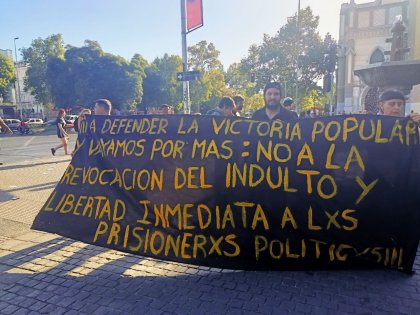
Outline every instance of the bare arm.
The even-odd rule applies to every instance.
[[[1,117],[0,118],[0,126],[4,129],[7,134],[13,134],[12,130],[6,125]]]

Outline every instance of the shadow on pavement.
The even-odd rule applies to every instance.
[[[155,314],[254,314],[258,313],[267,314],[368,314],[372,313],[391,314],[420,314],[420,277],[418,273],[412,276],[388,270],[362,271],[268,272],[252,272],[225,270],[160,261],[145,257],[129,255],[60,237],[13,253],[2,254],[0,261],[0,303],[2,310],[13,311],[22,309],[45,313],[53,312],[59,314],[67,312],[97,314],[143,314],[149,312]],[[415,268],[420,271],[420,259],[418,255]]]
[[[68,163],[71,161],[70,157],[69,159],[63,160],[51,161],[39,163],[27,164],[6,165],[0,166],[0,171],[5,170],[17,169],[22,168],[28,168],[36,166],[54,164],[64,163]]]
[[[7,191],[4,191],[0,189],[0,202],[3,202],[11,200],[14,198],[15,198],[15,196],[11,194]]]
[[[14,187],[4,191],[5,193],[14,192],[22,190],[33,191],[40,191],[53,188],[57,185],[57,181],[51,181],[53,182],[38,184],[39,185],[22,186]],[[0,202],[1,200],[1,189],[0,191]]]
[[[54,188],[57,184],[57,183],[58,182],[54,181],[53,182],[38,184],[39,185],[23,186],[13,187],[7,190],[1,190],[0,188],[0,203],[12,200],[18,199],[20,199],[11,193],[13,192],[19,191],[26,190],[24,191],[38,192],[46,190],[50,190]]]

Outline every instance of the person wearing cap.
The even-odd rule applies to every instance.
[[[283,107],[289,110],[290,111],[294,111],[294,100],[292,98],[288,97],[286,97],[283,101]]]
[[[381,94],[379,102],[379,106],[380,114],[389,116],[393,116],[400,117],[404,115],[403,111],[405,104],[405,98],[404,94],[400,91],[395,89],[390,89],[385,91]],[[420,114],[416,113],[411,113],[408,117],[417,123],[420,123]]]
[[[281,85],[277,82],[271,82],[265,85],[264,92],[264,97],[265,107],[258,110],[252,115],[252,119],[264,121],[281,120],[286,122],[291,121],[298,119],[297,114],[281,106]]]
[[[284,107],[289,110],[291,110],[295,107],[293,106],[294,100],[292,98],[288,97],[286,97],[285,99],[284,97],[283,103],[283,107]]]

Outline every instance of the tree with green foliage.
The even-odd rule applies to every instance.
[[[299,104],[298,104],[300,111],[300,112],[309,110],[314,109],[323,110],[325,109],[325,105],[327,102],[327,98],[321,90],[321,89],[317,88],[313,88],[313,89],[308,90],[302,98]]]
[[[205,113],[216,106],[222,97],[226,95],[231,95],[230,91],[227,91],[226,86],[224,80],[224,75],[223,71],[219,70],[209,70],[211,71],[204,72],[199,80],[194,82],[193,88],[196,88],[191,91],[192,107],[194,112],[198,112]]]
[[[226,88],[224,73],[222,64],[219,59],[220,53],[213,43],[207,43],[207,41],[202,41],[188,48],[189,58],[189,69],[199,71],[201,75],[199,80],[190,82],[190,91],[191,107],[193,112],[198,112],[205,113],[210,109],[216,106],[220,98],[224,95]]]
[[[2,54],[0,54],[0,95],[3,99],[4,98],[8,95],[8,91],[13,83],[15,79],[15,75],[14,66],[12,58]]]
[[[207,71],[214,70],[223,70],[223,66],[219,59],[220,53],[216,48],[213,43],[207,43],[207,41],[203,40],[193,46],[188,47],[188,51],[189,61],[188,59],[189,68],[193,70]]]
[[[104,98],[110,99],[115,109],[126,110],[134,109],[140,102],[143,94],[142,81],[145,76],[145,68],[148,62],[142,57],[136,54],[130,62],[121,57],[104,52],[98,42],[86,39],[84,47],[63,46],[63,37],[59,34],[42,39],[39,38],[33,41],[30,47],[22,49],[23,59],[28,66],[27,76],[25,80],[26,88],[30,89],[38,101],[45,104],[52,103],[57,107],[64,107],[69,108],[90,105],[95,99]]]
[[[164,104],[169,104],[176,107],[179,111],[182,101],[182,83],[177,81],[177,72],[182,72],[182,60],[179,56],[166,54],[161,58],[156,58],[151,65],[146,68],[146,76],[143,83],[144,95],[142,102],[142,107],[158,107]]]
[[[243,113],[254,112],[259,109],[264,107],[265,106],[264,102],[264,98],[262,94],[261,93],[257,93],[253,95],[245,98]]]
[[[289,19],[287,23],[272,37],[265,34],[261,45],[252,45],[248,52],[248,56],[242,60],[239,67],[242,73],[255,76],[255,92],[260,91],[268,81],[274,80],[279,82],[288,87],[288,91],[294,91],[286,96],[294,96],[297,85],[299,91],[299,95],[304,95],[306,90],[311,89],[316,87],[318,82],[326,72],[325,55],[327,49],[334,41],[329,33],[323,41],[318,31],[319,17],[314,15],[309,6],[307,8],[300,11],[299,20],[299,26],[297,14]]]
[[[228,88],[233,91],[234,94],[239,94],[243,95],[250,96],[254,95],[255,91],[255,84],[250,81],[250,75],[242,71],[240,63],[235,63],[230,65],[225,75],[225,80]]]
[[[48,62],[50,58],[64,59],[64,42],[61,34],[48,36],[45,40],[40,38],[33,40],[29,48],[22,48],[21,50],[23,57],[23,62],[28,65],[25,81],[25,89],[31,91],[31,94],[34,95],[37,101],[43,104],[48,104],[53,102],[51,87],[47,82],[47,74]]]
[[[143,94],[142,81],[145,76],[145,68],[147,61],[139,55],[135,55],[130,62],[121,57],[104,52],[99,44],[95,41],[86,40],[84,47],[79,47],[67,46],[63,59],[60,58],[50,57],[47,64],[47,69],[46,84],[51,88],[52,99],[56,106],[61,107],[89,106],[95,99],[104,98],[108,99],[112,102],[115,109],[122,110],[130,110],[135,108],[140,102]]]

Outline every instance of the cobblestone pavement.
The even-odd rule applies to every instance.
[[[63,157],[59,157],[26,165],[10,165],[0,166],[0,314],[248,314],[420,314],[420,250],[415,265],[416,274],[412,276],[390,270],[362,271],[272,272],[251,272],[226,270],[161,261],[149,258],[131,255],[75,241],[54,235],[30,230],[30,224],[64,171],[69,160]]]

